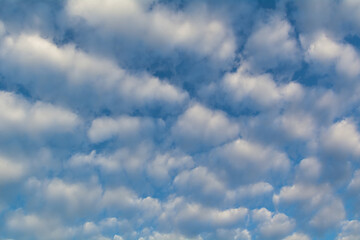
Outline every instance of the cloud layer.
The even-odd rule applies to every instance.
[[[301,240],[320,239],[354,240],[360,238],[360,161],[360,132],[359,122],[360,84],[360,4],[353,0],[290,1],[286,0],[265,1],[165,0],[106,0],[20,1],[4,0],[0,2],[0,240],[20,239],[39,240],[208,240],[226,239],[241,240]]]

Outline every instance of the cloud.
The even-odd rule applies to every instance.
[[[291,82],[286,84],[278,84],[275,82],[270,74],[257,74],[252,71],[248,63],[244,63],[233,73],[228,73],[223,77],[222,85],[225,91],[226,92],[231,94],[231,100],[242,103],[241,102],[248,100],[254,103],[258,106],[263,107],[270,107],[277,104],[281,101],[289,101],[301,99],[303,95],[303,89],[301,85],[295,82]]]
[[[9,76],[16,75],[11,79],[21,78],[32,93],[41,97],[54,100],[55,96],[69,96],[72,100],[70,105],[74,104],[73,99],[88,99],[89,94],[98,100],[89,99],[90,107],[105,105],[107,107],[111,106],[111,102],[115,100],[138,105],[144,105],[149,101],[151,102],[164,101],[171,104],[177,104],[183,102],[187,97],[187,93],[163,81],[144,72],[134,75],[127,72],[111,60],[92,55],[76,48],[73,44],[58,46],[50,40],[43,38],[36,34],[22,34],[19,36],[8,36],[4,38],[1,45],[0,56],[6,63],[3,67],[3,71]],[[56,88],[57,94],[48,90]],[[68,99],[60,99],[66,102]]]
[[[11,159],[5,158],[7,157],[0,156],[0,185],[3,185],[7,183],[17,181],[19,180],[25,175],[26,171],[26,166]]]
[[[152,119],[146,118],[135,117],[123,115],[116,118],[104,117],[98,118],[92,121],[90,128],[88,131],[88,136],[91,141],[96,143],[108,140],[116,136],[118,138],[129,141],[129,140],[134,139],[143,138],[155,130],[156,126],[161,126],[162,123],[161,120],[156,121]]]
[[[284,214],[282,213],[277,213],[275,214],[271,212],[265,208],[260,208],[262,209],[256,209],[252,211],[252,218],[254,221],[259,223],[258,228],[259,231],[262,237],[266,239],[278,239],[292,231],[292,230],[295,226],[295,220],[290,218]]]
[[[324,202],[324,198],[328,197],[329,191],[330,191],[329,186],[325,185],[321,186],[308,185],[302,184],[294,184],[296,185],[282,187],[279,194],[273,197],[275,203],[288,202],[288,203],[295,202],[301,202],[305,201],[307,203],[304,208],[313,208],[314,206],[322,204]]]
[[[143,221],[149,218],[157,217],[161,212],[161,206],[160,202],[156,199],[149,197],[142,198],[138,197],[136,193],[131,190],[124,187],[117,187],[119,188],[109,189],[105,190],[102,201],[102,205],[109,211],[113,212],[119,211],[124,216],[132,217],[136,217],[139,221]]]
[[[219,239],[225,239],[244,240],[252,240],[251,235],[249,231],[245,229],[236,228],[236,229],[227,230],[225,229],[219,229],[216,233],[216,238]]]
[[[356,0],[276,1],[158,0],[77,0],[47,1],[1,0],[0,17],[0,239],[59,240],[177,240],[228,239],[239,240],[262,239],[305,240],[329,237],[341,240],[359,239],[359,174],[360,138],[357,117],[359,113],[360,43],[359,4]]]
[[[350,119],[345,119],[335,123],[328,129],[323,133],[322,138],[322,145],[325,151],[336,156],[347,157],[355,157],[359,156],[360,152],[360,136],[357,130],[355,123]]]
[[[239,133],[239,127],[234,121],[230,120],[224,112],[217,110],[211,110],[200,104],[194,104],[187,109],[178,119],[172,129],[175,140],[180,146],[187,150],[193,151],[200,150],[203,148],[213,147],[224,143],[237,137]]]
[[[200,237],[200,236],[192,238],[185,237],[180,234],[170,233],[164,233],[154,232],[152,235],[145,238],[141,238],[138,240],[200,240],[204,239]]]
[[[342,229],[341,233],[337,236],[336,240],[356,240],[360,235],[360,222],[356,220],[351,220],[353,221],[344,221],[342,225]]]
[[[191,236],[197,235],[202,232],[211,232],[215,229],[220,228],[227,228],[235,226],[244,221],[248,213],[248,209],[240,207],[241,208],[233,208],[222,210],[205,207],[199,204],[187,202],[184,198],[179,197],[177,198],[171,199],[163,205],[164,210],[159,219],[161,226],[165,228],[176,229],[180,230],[184,234]]]
[[[67,182],[61,179],[54,179],[42,181],[34,178],[30,178],[25,185],[30,194],[31,192],[34,199],[34,204],[39,208],[55,213],[60,211],[58,216],[61,215],[66,219],[77,219],[79,216],[86,217],[90,216],[96,213],[100,210],[100,203],[102,196],[102,188],[98,185],[90,184]]]
[[[97,28],[110,35],[117,35],[127,37],[131,39],[140,39],[151,46],[161,47],[167,49],[182,49],[202,55],[209,56],[221,60],[233,58],[235,50],[235,39],[231,29],[226,26],[224,22],[219,19],[209,16],[203,11],[198,11],[195,15],[193,12],[173,11],[160,4],[155,1],[131,1],[127,0],[120,3],[113,0],[106,0],[106,2],[94,1],[84,2],[76,0],[69,0],[66,6],[66,10],[69,15],[73,17],[80,17],[86,20],[88,24]],[[130,27],[127,23],[128,21],[132,23]]]
[[[35,214],[26,214],[21,208],[10,214],[6,220],[6,225],[10,232],[14,233],[15,236],[23,237],[31,239],[50,239],[68,239],[72,237],[75,233],[77,229],[62,226],[59,221],[52,217],[45,217]]]
[[[315,180],[316,181],[321,176],[322,166],[318,159],[311,157],[310,158],[306,158],[302,160],[301,161],[298,165],[296,171],[296,177],[297,181],[301,182],[305,182],[309,181],[311,182]]]
[[[297,110],[293,112],[287,112],[285,113],[277,119],[276,118],[276,122],[291,138],[296,139],[308,139],[312,137],[313,137],[315,129],[315,121],[312,116],[299,110]]]
[[[242,139],[238,139],[234,141],[217,148],[212,151],[209,157],[212,165],[219,170],[221,169],[226,171],[226,173],[223,177],[234,184],[247,183],[262,179],[267,176],[271,171],[278,172],[279,174],[287,172],[290,163],[288,157],[283,153],[276,150],[269,146],[264,146],[260,144]]]
[[[245,55],[253,67],[259,69],[267,69],[276,68],[285,64],[291,65],[295,65],[299,63],[301,56],[296,39],[294,37],[294,32],[290,23],[284,17],[277,15],[271,15],[260,21],[251,34],[246,42],[244,51]]]
[[[306,49],[305,58],[308,62],[314,61],[315,63],[319,63],[325,67],[330,67],[335,66],[337,72],[343,76],[350,78],[357,77],[360,73],[360,71],[357,67],[360,63],[359,55],[355,48],[349,44],[340,43],[328,36],[324,33],[319,33],[312,39],[308,39],[305,37],[301,38],[303,46]]]
[[[283,239],[284,240],[310,240],[310,238],[305,234],[299,233],[295,233]]]
[[[245,199],[255,199],[270,193],[273,191],[273,187],[267,182],[259,182],[240,186],[236,188],[231,188],[214,173],[209,171],[206,167],[200,166],[190,170],[184,170],[175,177],[174,184],[178,191],[177,192],[186,196],[191,199],[199,201],[203,204],[215,206],[225,204],[225,205],[237,203]]]
[[[318,229],[325,230],[329,228],[337,226],[344,219],[346,215],[345,210],[343,204],[340,199],[336,199],[329,204],[329,205],[322,207],[319,211],[310,221],[310,225],[313,226]]]
[[[273,196],[273,200],[276,205],[282,204],[300,206],[303,211],[303,215],[302,220],[305,221],[308,217],[308,224],[315,229],[322,231],[335,227],[345,218],[346,213],[342,201],[333,194],[329,185],[315,185],[298,183],[291,186],[282,187],[279,194]]]
[[[85,167],[99,167],[103,171],[108,174],[112,173],[116,173],[123,170],[130,175],[142,172],[146,167],[145,163],[151,158],[151,147],[145,143],[134,146],[135,148],[128,147],[118,148],[115,152],[109,153],[97,153],[95,149],[88,154],[80,153],[75,154],[69,159],[68,163],[68,167],[78,169]]]
[[[350,184],[349,182],[348,188],[351,192],[352,191],[360,190],[360,170],[356,170],[354,173],[353,178],[352,177]]]
[[[192,168],[195,164],[190,156],[177,153],[173,153],[169,152],[171,153],[157,154],[155,157],[147,166],[147,172],[150,178],[155,181],[155,183],[159,184],[163,183],[164,184],[168,183],[170,179],[176,175],[179,172],[183,170]]]
[[[184,193],[188,195],[193,198],[201,200],[203,202],[217,204],[226,196],[226,187],[223,182],[219,181],[215,174],[210,172],[206,167],[200,167],[195,168],[191,170],[185,170],[175,177],[174,181],[174,185],[178,188],[180,193]]]
[[[6,134],[10,134],[12,132],[23,132],[31,135],[35,135],[48,132],[58,133],[73,131],[81,122],[80,117],[74,113],[64,108],[52,105],[53,104],[46,103],[39,101],[33,103],[26,100],[22,97],[11,92],[0,91],[0,110],[1,108],[0,117],[0,131]]]

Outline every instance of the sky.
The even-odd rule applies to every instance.
[[[360,0],[139,0],[0,0],[0,240],[338,240],[360,240]]]

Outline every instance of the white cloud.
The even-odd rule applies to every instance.
[[[176,140],[176,142],[186,149],[191,150],[198,150],[204,147],[213,147],[233,139],[237,137],[239,133],[239,128],[237,124],[228,118],[224,112],[216,110],[209,109],[199,104],[196,104],[189,107],[178,119],[172,130],[172,132]]]
[[[107,33],[128,37],[131,39],[140,39],[151,46],[161,46],[161,48],[174,49],[178,48],[188,50],[203,55],[222,60],[234,57],[235,47],[235,39],[231,30],[220,20],[209,16],[203,11],[197,11],[196,14],[179,11],[172,11],[159,4],[154,1],[124,0],[120,2],[115,0],[107,0],[103,1],[93,0],[89,1],[69,0],[66,7],[68,14],[75,17],[82,17],[91,25],[103,30]],[[127,23],[132,22],[131,26]]]
[[[356,191],[360,190],[360,170],[356,170],[354,173],[353,177],[350,183],[349,182],[348,189],[351,191]]]
[[[314,132],[316,127],[315,122],[315,121],[311,115],[307,113],[302,112],[299,110],[295,110],[297,111],[287,112],[276,120],[276,124],[277,124],[291,137],[297,139],[308,139],[314,136]]]
[[[218,202],[222,200],[226,195],[226,186],[219,180],[215,174],[211,172],[205,167],[200,166],[190,170],[185,170],[175,177],[174,182],[175,187],[181,192],[186,194],[196,199],[201,199],[207,202]]]
[[[128,141],[132,139],[142,138],[146,136],[150,132],[154,131],[155,125],[156,127],[156,122],[149,118],[134,117],[125,115],[123,115],[116,118],[107,117],[103,117],[93,120],[90,128],[88,131],[88,135],[91,141],[96,143],[104,141],[112,138],[116,136],[117,137]]]
[[[225,239],[242,240],[252,240],[251,235],[249,231],[245,229],[237,228],[235,229],[221,229],[217,230],[216,235],[216,239]]]
[[[358,1],[356,0],[344,0],[339,3],[340,14],[341,12],[344,21],[348,23],[349,23],[355,27],[353,28],[358,34],[360,31],[360,25],[359,23],[360,19],[359,14],[360,16],[360,5]]]
[[[347,156],[358,157],[360,154],[360,135],[354,122],[350,119],[345,119],[335,123],[328,129],[324,132],[321,138],[322,142],[321,143],[325,151],[333,155],[340,156]]]
[[[351,220],[353,221],[344,221],[342,224],[342,229],[341,233],[337,236],[336,240],[355,240],[359,239],[360,235],[360,222],[356,220]]]
[[[302,160],[301,161],[297,167],[296,172],[296,177],[297,181],[301,182],[312,181],[317,180],[320,176],[322,168],[322,166],[318,159],[311,157],[310,158],[306,158]]]
[[[19,209],[9,215],[6,220],[6,226],[15,236],[19,236],[21,238],[30,238],[42,240],[62,240],[69,239],[74,236],[76,232],[76,228],[66,227],[62,226],[60,222],[53,217],[45,217],[35,214],[26,214],[23,210]]]
[[[240,198],[238,199],[245,198],[253,198],[270,193],[274,190],[273,189],[272,185],[266,182],[259,182],[255,183],[239,187],[240,188],[235,189],[235,191],[228,193],[228,198],[229,196],[231,199],[231,195],[234,194],[236,198]]]
[[[79,117],[74,113],[66,109],[46,103],[38,101],[34,103],[29,102],[20,96],[10,92],[0,91],[0,131],[4,133],[8,132],[9,133],[19,131],[34,134],[48,132],[65,132],[72,131],[81,121]]]
[[[98,97],[95,103],[89,98],[89,102],[100,105],[103,103],[108,104],[115,99],[134,104],[144,104],[148,101],[164,101],[170,103],[180,103],[187,98],[187,94],[166,82],[160,80],[145,73],[134,75],[128,73],[123,69],[117,66],[117,64],[107,59],[89,54],[75,48],[75,46],[70,44],[59,47],[49,40],[41,37],[35,34],[22,34],[18,37],[8,36],[3,40],[0,50],[0,56],[6,63],[7,68],[5,69],[9,74],[22,73],[23,83],[27,83],[28,85],[35,84],[36,88],[32,89],[35,93],[43,95],[49,98],[54,97],[48,93],[55,87],[57,91],[61,91],[66,96],[70,96],[77,99],[80,95],[86,99],[88,99],[90,93],[94,94],[94,98]]]
[[[332,39],[324,33],[318,33],[313,39],[303,36],[301,37],[303,47],[306,49],[305,59],[309,62],[313,62],[319,63],[325,66],[335,66],[337,71],[344,76],[353,78],[359,75],[360,73],[358,66],[360,63],[360,58],[358,52],[349,44],[340,43]]]
[[[191,170],[186,170],[177,175],[173,183],[179,193],[183,194],[192,199],[197,200],[203,203],[215,205],[220,205],[223,203],[233,204],[245,199],[260,197],[273,191],[273,187],[269,183],[263,182],[259,182],[238,187],[234,189],[230,188],[214,173],[207,168],[202,166],[199,166]]]
[[[300,53],[296,39],[292,37],[293,31],[292,27],[286,19],[276,15],[274,15],[263,21],[258,25],[248,39],[244,51],[254,68],[263,69],[274,68],[286,64],[295,64],[299,62],[301,53]]]
[[[102,200],[102,205],[107,209],[111,211],[115,211],[117,210],[123,213],[123,216],[132,216],[135,214],[141,216],[142,221],[149,218],[155,217],[159,215],[161,211],[161,206],[160,202],[156,199],[149,197],[142,198],[138,196],[135,192],[127,188],[123,187],[117,187],[119,188],[109,189],[105,190]]]
[[[113,173],[122,170],[126,171],[128,175],[129,174],[140,172],[146,168],[146,161],[150,158],[151,150],[149,146],[145,144],[138,144],[134,149],[125,147],[117,150],[113,153],[109,154],[103,153],[98,153],[94,150],[88,154],[78,153],[74,155],[70,158],[68,162],[68,166],[73,168],[78,169],[85,166],[95,167],[99,167],[107,173]]]
[[[184,169],[189,169],[193,167],[194,163],[191,157],[186,155],[179,154],[173,153],[167,153],[163,154],[157,154],[154,159],[154,160],[150,162],[147,166],[147,172],[151,179],[155,180],[156,183],[168,183],[172,176]]]
[[[256,103],[257,105],[265,107],[269,107],[274,105],[282,100],[289,101],[295,101],[299,100],[303,97],[304,91],[301,85],[297,83],[293,82],[286,84],[280,85],[275,82],[270,74],[255,74],[251,73],[248,63],[244,63],[233,73],[227,73],[224,77],[222,83],[223,88],[224,87],[225,91],[231,94],[231,98],[237,102],[241,102],[245,100],[249,99]]]
[[[291,186],[282,187],[279,194],[273,196],[273,201],[276,205],[289,204],[300,204],[294,206],[299,206],[302,211],[303,211],[304,217],[307,216],[310,218],[309,221],[310,226],[322,231],[328,229],[332,227],[336,227],[345,217],[345,210],[342,201],[337,197],[333,194],[332,190],[328,184],[319,185],[298,183]]]
[[[164,210],[159,219],[161,226],[165,228],[177,228],[183,233],[189,235],[196,235],[202,232],[211,232],[215,229],[220,228],[227,228],[235,226],[244,221],[248,213],[248,209],[240,207],[241,208],[233,208],[222,210],[205,207],[199,204],[187,202],[184,198],[179,197],[177,198],[171,199],[163,205]]]
[[[123,238],[122,237],[118,235],[114,235],[114,236],[113,240],[123,240]]]
[[[317,229],[326,230],[330,228],[338,226],[342,220],[344,220],[346,214],[345,211],[343,204],[340,199],[335,199],[327,205],[321,207],[314,217],[310,220],[309,224]]]
[[[33,178],[28,180],[26,185],[28,190],[35,198],[36,204],[40,205],[41,209],[48,210],[51,212],[54,211],[58,214],[59,213],[67,218],[74,218],[88,216],[98,212],[100,208],[100,203],[102,195],[102,189],[100,185],[66,182],[57,178],[50,180],[43,181]],[[44,205],[41,203],[45,201]]]
[[[310,240],[310,237],[302,233],[295,233],[283,239],[284,240]]]
[[[6,31],[6,29],[4,24],[1,20],[0,22],[0,38],[1,38],[5,35]]]
[[[138,240],[202,240],[204,239],[199,236],[195,237],[186,237],[180,234],[172,233],[164,233],[154,232],[152,235],[145,238],[141,238]]]
[[[226,177],[231,182],[243,183],[252,182],[263,178],[271,172],[283,173],[287,172],[290,163],[288,157],[283,153],[276,150],[269,146],[265,146],[260,144],[242,139],[238,139],[234,141],[218,148],[212,151],[209,158],[210,162],[216,166],[215,169],[226,169]]]
[[[291,186],[286,186],[282,187],[278,195],[274,195],[273,199],[275,204],[284,203],[304,203],[304,207],[308,209],[313,209],[317,207],[322,204],[324,204],[327,198],[332,198],[330,186],[326,184],[318,186],[311,184],[305,184],[299,183]]]
[[[2,156],[0,156],[0,186],[7,183],[16,181],[21,179],[24,175],[26,171],[26,166],[13,160],[7,158]]]
[[[277,213],[275,214],[271,212],[265,208],[260,208],[262,209],[256,209],[252,211],[252,218],[254,221],[259,223],[258,228],[259,231],[262,237],[267,239],[271,239],[273,238],[278,239],[288,234],[292,231],[295,226],[295,220],[290,218],[284,214],[282,213]]]

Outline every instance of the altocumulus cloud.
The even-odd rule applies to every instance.
[[[282,240],[354,240],[360,239],[360,206],[360,128],[359,124],[360,80],[360,2],[352,0],[337,1],[283,0],[264,1],[204,0],[73,0],[51,1],[1,0],[0,5],[0,239],[53,240],[87,239],[94,240],[256,240],[261,239]]]

